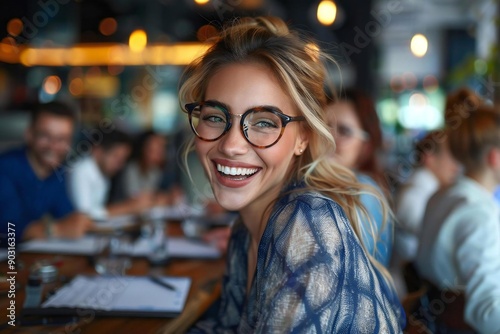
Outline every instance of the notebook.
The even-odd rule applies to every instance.
[[[215,246],[202,241],[181,237],[168,237],[167,242],[167,253],[170,258],[184,258],[207,259],[216,259],[221,257],[222,253]],[[148,239],[140,238],[131,244],[123,244],[117,252],[119,254],[127,255],[137,257],[148,257],[152,252],[150,242]]]
[[[86,236],[78,240],[56,239],[44,239],[28,241],[20,245],[20,250],[24,252],[47,253],[81,255],[96,255],[102,252],[109,242],[107,238],[96,236]],[[201,241],[182,237],[168,237],[167,242],[167,252],[169,257],[176,258],[215,259],[219,258],[223,255],[215,246]],[[140,257],[148,257],[152,251],[148,239],[140,238],[132,243],[121,243],[116,253],[119,254]]]
[[[187,277],[173,277],[161,276],[157,277],[141,276],[92,276],[78,275],[72,281],[61,288],[38,308],[24,308],[23,315],[77,315],[90,309],[97,316],[122,316],[145,317],[173,317],[179,315],[184,308],[191,284],[191,279]]]
[[[107,246],[108,240],[106,239],[93,236],[86,236],[77,240],[67,239],[45,239],[33,240],[22,243],[19,247],[20,250],[24,252],[51,253],[63,254],[86,255],[92,255],[99,254]]]

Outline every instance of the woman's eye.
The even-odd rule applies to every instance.
[[[225,121],[226,120],[222,117],[218,115],[207,115],[203,117],[203,120],[206,121],[216,123],[224,123]]]
[[[346,126],[338,126],[337,130],[340,135],[344,136],[349,137],[353,135],[353,130]]]
[[[271,128],[276,128],[278,127],[276,123],[270,120],[260,120],[256,122],[255,121],[254,126],[264,128],[273,127]]]

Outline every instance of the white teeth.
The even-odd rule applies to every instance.
[[[236,176],[237,175],[251,175],[257,172],[259,170],[256,168],[245,168],[237,167],[239,168],[233,167],[223,166],[219,164],[217,164],[217,170],[223,174]]]

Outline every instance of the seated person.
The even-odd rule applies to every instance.
[[[436,320],[427,324],[434,333],[449,333],[453,330],[463,330],[459,333],[473,333],[473,330],[483,333],[500,333],[500,211],[493,197],[493,191],[500,182],[500,113],[492,107],[481,106],[455,129],[450,129],[448,137],[451,153],[465,167],[465,175],[457,180],[451,187],[439,191],[429,199],[424,216],[419,246],[416,258],[416,266],[420,276],[432,283],[435,287],[430,290],[428,298],[433,301],[429,307],[422,305],[414,316],[418,317],[423,314],[423,321]],[[455,296],[452,292],[460,292],[460,296]]]
[[[0,217],[2,238],[6,236],[8,225],[15,230],[17,241],[34,238],[56,237],[79,238],[92,226],[92,222],[84,215],[75,211],[68,197],[66,186],[66,171],[63,163],[70,149],[75,125],[75,114],[69,107],[57,102],[37,105],[32,111],[31,121],[25,133],[26,146],[11,150],[0,155]]]
[[[405,323],[401,307],[383,267],[364,251],[360,235],[362,228],[357,209],[362,207],[358,195],[371,189],[359,183],[351,171],[326,159],[326,155],[334,148],[334,141],[326,125],[326,99],[323,88],[327,74],[326,66],[318,60],[328,57],[320,49],[310,47],[311,42],[290,30],[282,20],[272,17],[240,18],[223,29],[203,56],[190,64],[180,81],[179,98],[186,111],[194,137],[186,149],[194,148],[209,180],[215,199],[225,210],[237,212],[238,218],[232,228],[227,254],[227,267],[221,290],[221,301],[216,315],[196,324],[191,332],[212,333],[401,333]],[[382,200],[382,211],[388,210]]]
[[[131,159],[127,165],[120,180],[126,198],[131,198],[138,194],[145,192],[151,193],[155,198],[155,205],[171,205],[177,202],[181,199],[182,195],[181,191],[175,186],[170,193],[165,190],[165,180],[166,146],[167,142],[165,137],[152,131],[146,131],[138,137],[133,149]]]
[[[327,108],[329,126],[336,142],[336,149],[332,156],[332,160],[356,172],[359,182],[374,187],[380,196],[388,195],[386,183],[377,160],[377,155],[382,147],[382,134],[377,114],[372,99],[362,92],[354,89],[349,89],[339,94],[339,101],[329,101]],[[389,263],[392,250],[393,223],[383,218],[380,202],[376,197],[366,194],[361,194],[360,199],[370,216],[366,218],[364,222],[365,227],[372,226],[366,220],[373,219],[376,225],[375,230],[366,227],[362,232],[369,253],[374,256],[382,264],[387,267]]]
[[[69,178],[70,194],[74,204],[79,210],[86,213],[94,220],[105,220],[111,216],[130,214],[138,214],[146,210],[152,206],[153,202],[152,194],[144,193],[137,194],[132,198],[116,204],[106,205],[110,186],[110,179],[124,167],[131,150],[129,137],[121,131],[114,130],[108,133],[103,133],[101,141],[96,143],[93,147],[90,155],[81,159],[74,164]]]
[[[415,258],[418,247],[418,236],[420,232],[423,217],[428,200],[439,188],[448,186],[454,182],[459,172],[459,165],[452,155],[449,149],[446,136],[442,130],[437,130],[429,133],[417,143],[415,149],[419,157],[418,159],[419,163],[414,170],[413,174],[409,178],[401,187],[398,191],[396,198],[395,213],[399,223],[396,229],[395,238],[395,250],[399,258],[406,261],[411,261]]]

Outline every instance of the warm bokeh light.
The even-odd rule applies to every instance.
[[[439,87],[439,82],[437,78],[435,76],[431,75],[428,75],[424,77],[423,82],[423,87],[426,92],[430,93],[436,91]]]
[[[197,38],[200,42],[204,42],[218,34],[218,30],[212,25],[206,24],[208,25],[204,25],[198,29],[197,34],[196,33]]]
[[[147,44],[147,36],[145,31],[143,30],[136,30],[131,33],[129,40],[129,46],[132,51],[138,53],[144,50]]]
[[[113,76],[115,76],[121,74],[124,70],[124,66],[120,65],[108,65],[108,73]]]
[[[211,45],[207,43],[202,43],[184,42],[186,43],[162,44],[148,46],[140,53],[134,52],[127,46],[120,44],[103,43],[97,44],[81,44],[66,48],[35,48],[23,46],[17,47],[6,44],[0,44],[0,61],[11,63],[20,63],[25,66],[104,66],[115,65],[128,66],[151,65],[187,65],[204,53]],[[2,49],[8,49],[9,53]]]
[[[417,57],[422,57],[427,53],[428,47],[428,41],[426,37],[424,35],[420,34],[415,34],[412,38],[410,44],[410,48],[412,53]]]
[[[403,91],[405,87],[403,79],[401,76],[396,75],[392,77],[390,81],[390,86],[392,90],[396,93],[399,93]]]
[[[16,36],[20,35],[23,29],[23,22],[18,18],[14,18],[10,20],[7,25],[7,31],[10,35],[15,37]]]
[[[244,9],[245,10],[256,10],[262,7],[265,0],[240,0],[238,4],[240,8]]]
[[[46,77],[43,83],[43,88],[46,93],[52,95],[56,94],[61,88],[61,80],[58,76],[54,75]]]
[[[422,107],[427,105],[427,98],[424,94],[420,93],[413,93],[409,98],[409,106],[412,107]]]
[[[101,76],[102,72],[101,68],[98,66],[93,66],[89,68],[88,68],[85,74],[86,77],[97,77]]]
[[[102,20],[101,21],[99,25],[99,31],[105,36],[109,36],[115,33],[117,29],[117,21],[113,18],[108,17]]]
[[[410,90],[415,89],[418,83],[418,79],[414,73],[412,72],[404,72],[402,75],[402,79],[406,90]]]
[[[9,36],[2,39],[0,46],[0,50],[4,53],[11,53],[16,52],[17,49],[15,39]]]
[[[329,0],[324,0],[319,3],[317,10],[317,15],[318,21],[322,24],[327,26],[332,24],[335,20],[337,13],[337,7],[335,3],[333,1]]]
[[[195,3],[199,5],[204,5],[208,3],[210,1],[208,0],[194,0]]]
[[[72,95],[77,96],[82,95],[84,90],[84,86],[83,81],[82,79],[77,77],[72,80],[71,81],[69,85],[69,90]]]

